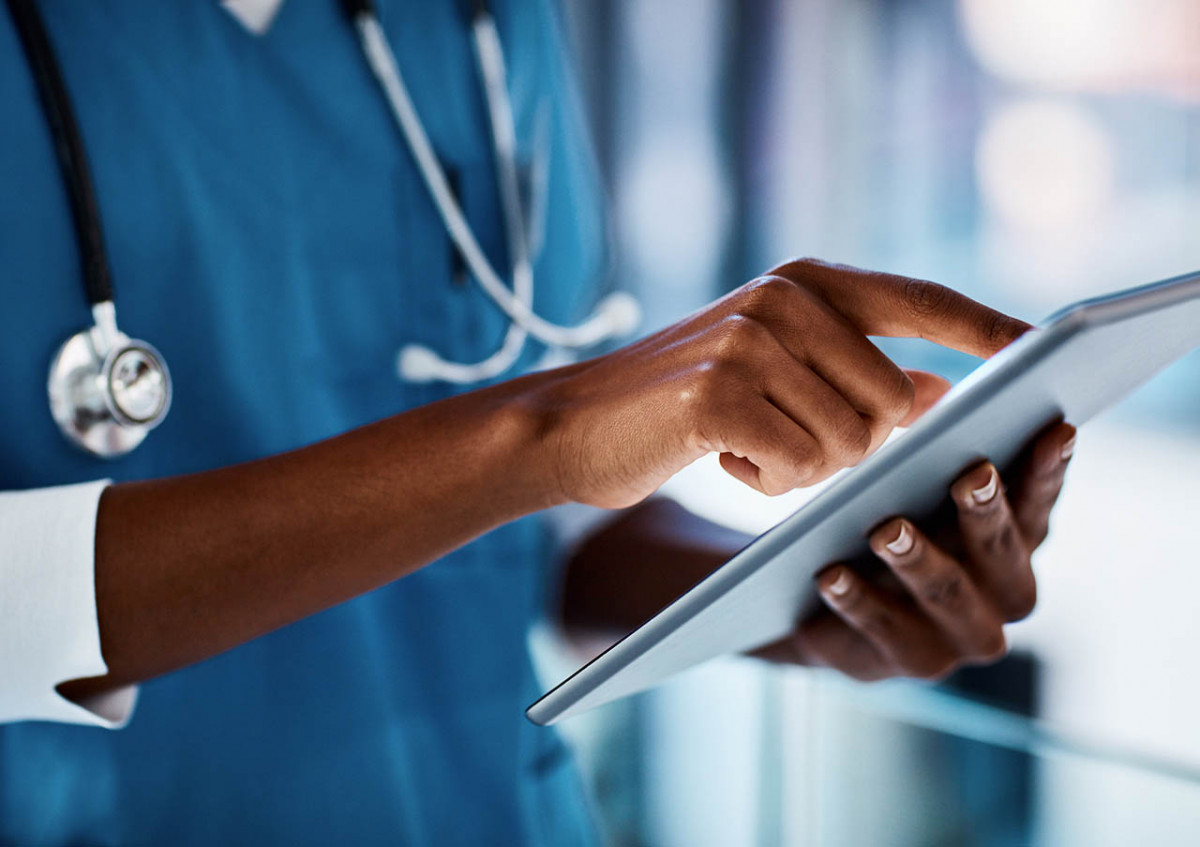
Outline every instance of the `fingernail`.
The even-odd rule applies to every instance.
[[[885,544],[886,549],[894,555],[901,556],[906,554],[911,551],[914,545],[914,536],[908,525],[907,521],[900,520],[898,524],[899,528],[896,537],[891,541]]]
[[[988,503],[993,500],[999,489],[999,478],[994,468],[990,468],[987,482],[983,485],[971,491],[971,497],[976,505],[983,505]]]
[[[1061,458],[1064,462],[1070,459],[1074,452],[1076,444],[1076,438],[1073,434],[1070,439],[1061,447]]]
[[[848,570],[842,569],[835,580],[828,586],[829,593],[838,597],[846,595],[851,588],[852,580]]]

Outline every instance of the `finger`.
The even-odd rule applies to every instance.
[[[744,319],[734,324],[764,327],[793,358],[807,366],[840,394],[855,411],[859,412],[871,430],[873,446],[877,446],[912,406],[914,388],[910,378],[843,316],[810,290],[781,276],[763,277],[745,288],[738,306]]]
[[[1075,448],[1076,428],[1068,423],[1059,423],[1040,436],[1034,443],[1012,503],[1017,523],[1029,549],[1036,549],[1045,539],[1048,533],[1050,515],[1062,489],[1065,475]]]
[[[982,357],[993,355],[1029,329],[1028,324],[983,305],[947,287],[928,281],[811,260],[800,260],[775,271],[799,282],[816,282],[828,302],[865,335],[924,338],[944,346]]]
[[[908,413],[899,421],[898,426],[909,427],[943,397],[951,389],[951,383],[939,375],[919,370],[904,369],[914,386],[914,396],[912,406]]]
[[[875,554],[889,567],[918,605],[941,630],[962,659],[970,661],[994,661],[1006,651],[1002,620],[960,564],[934,544],[909,521],[895,518],[871,533],[870,545]]]
[[[1026,617],[1033,609],[1036,602],[1036,583],[1031,564],[1030,553],[1015,519],[998,472],[991,463],[984,463],[963,475],[951,487],[951,497],[956,506],[962,543],[977,585],[1005,619],[1011,621]]]
[[[792,333],[800,337],[796,346],[803,345],[802,360],[838,392],[861,416],[871,432],[871,451],[881,445],[895,427],[912,412],[916,388],[911,378],[869,340],[843,318],[819,303],[824,315],[811,311],[808,324],[792,328]]]
[[[864,420],[841,394],[810,369],[796,361],[781,344],[775,343],[772,349],[764,351],[759,372],[761,377],[760,388],[766,398],[815,438],[821,449],[823,462],[822,472],[830,472],[857,464],[866,454],[872,443],[872,432]]]
[[[748,391],[740,400],[736,397],[713,408],[706,428],[711,429],[712,435],[704,439],[709,450],[722,453],[720,460],[722,467],[737,479],[763,493],[774,496],[804,485],[813,477],[821,461],[821,449],[814,437],[760,395]]]
[[[938,678],[949,672],[956,665],[957,657],[938,629],[926,616],[897,598],[886,594],[856,574],[847,566],[837,565],[818,575],[817,586],[822,598],[833,612],[871,643],[899,674],[924,678]]]
[[[753,651],[752,655],[773,662],[834,669],[860,681],[874,681],[895,675],[889,663],[869,641],[838,617],[826,611],[803,622],[795,631],[784,638]]]

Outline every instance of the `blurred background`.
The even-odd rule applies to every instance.
[[[1200,1],[1177,0],[563,0],[611,205],[617,275],[646,305],[649,329],[670,322],[788,257],[807,255],[937,280],[1033,322],[1079,298],[1200,269]],[[743,659],[712,662],[657,690],[572,721],[566,727],[582,757],[607,837],[612,845],[1115,845],[1200,843],[1200,553],[1200,356],[1192,355],[1083,431],[1051,540],[1037,558],[1042,602],[1032,618],[1010,628],[1014,654],[995,668],[961,674],[941,687],[903,683],[860,686],[820,673],[762,668]],[[724,478],[714,464],[701,461],[670,486],[690,509],[746,530],[761,531],[798,506],[805,493],[768,501]],[[915,342],[888,342],[884,348],[903,363],[960,378],[974,361]],[[570,660],[547,655],[548,678],[572,670]]]

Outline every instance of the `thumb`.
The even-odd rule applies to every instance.
[[[926,371],[905,369],[905,372],[912,381],[915,389],[913,405],[909,412],[897,425],[903,427],[909,427],[950,390],[952,384],[943,377]]]

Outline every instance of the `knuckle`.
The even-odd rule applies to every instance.
[[[711,404],[720,389],[724,384],[723,376],[724,366],[721,360],[714,358],[702,362],[693,375],[686,393],[693,407],[698,408],[706,407]]]
[[[797,487],[803,480],[803,474],[794,463],[781,464],[772,463],[770,467],[760,468],[758,481],[759,487],[766,496],[775,497],[786,493]]]
[[[814,486],[826,480],[837,472],[838,468],[823,460],[815,465],[815,470],[805,473],[797,487],[809,487]]]
[[[1056,501],[1062,490],[1065,480],[1065,468],[1060,462],[1058,466],[1040,474],[1031,477],[1029,486],[1031,495],[1037,502],[1048,508]],[[1055,458],[1056,462],[1061,461]]]
[[[803,430],[793,424],[786,434],[786,447],[789,457],[797,469],[806,472],[810,472],[816,469],[823,460],[823,453],[820,445],[816,442]]]
[[[842,464],[851,465],[855,464],[865,456],[872,442],[872,433],[870,429],[858,414],[849,414],[835,424],[836,456]]]
[[[1008,644],[1002,628],[997,626],[990,630],[980,642],[976,651],[975,660],[988,663],[996,662],[1004,657],[1008,651]]]
[[[954,657],[946,657],[933,670],[932,674],[925,678],[931,681],[939,681],[943,680],[949,676],[960,667],[961,661]]]
[[[859,591],[854,610],[856,614],[857,626],[861,631],[881,640],[892,641],[896,628],[895,620],[885,609],[876,604],[866,601],[864,592]]]
[[[780,275],[771,274],[760,278],[757,282],[757,291],[769,300],[787,299],[794,292],[794,283]]]
[[[914,657],[906,662],[903,666],[905,676],[932,681],[943,679],[957,667],[957,658],[948,654],[938,651]]]
[[[744,289],[742,298],[744,311],[770,316],[775,315],[784,310],[788,302],[795,292],[795,285],[789,280],[779,275],[766,275],[751,282]]]
[[[873,415],[882,421],[893,423],[905,417],[912,408],[915,401],[916,391],[913,381],[901,369],[890,365],[885,376],[880,377],[878,389],[875,391]]]
[[[820,450],[811,444],[802,444],[793,449],[796,478],[796,487],[816,478],[824,471],[826,463]]]
[[[951,610],[961,608],[966,598],[966,586],[964,578],[961,574],[947,574],[934,577],[926,582],[921,591],[923,599],[929,604]]]
[[[776,497],[793,490],[796,486],[795,482],[790,480],[786,480],[773,474],[765,474],[760,474],[760,486],[764,494],[770,497]]]
[[[773,275],[780,275],[795,279],[802,278],[818,270],[828,267],[827,263],[813,257],[801,257],[790,259],[769,272]]]
[[[737,375],[727,362],[711,358],[698,365],[678,393],[679,404],[695,424],[705,421],[721,420],[731,404],[731,395],[735,393],[733,388]]]
[[[1062,490],[1064,479],[1060,474],[1050,478],[1033,479],[1028,482],[1022,492],[1024,500],[1029,506],[1043,511],[1048,516],[1057,502]]]
[[[1026,618],[1036,609],[1037,599],[1037,592],[1036,583],[1030,579],[1026,585],[1014,591],[1004,608],[1005,619],[1009,622],[1016,622]]]
[[[682,380],[676,395],[677,408],[688,418],[694,419],[707,404],[711,378],[708,373],[711,368],[710,363],[702,363]]]
[[[725,398],[735,386],[739,386],[748,374],[748,370],[733,355],[723,355],[718,352],[707,358],[698,370],[696,382],[700,389],[702,396],[708,399]]]
[[[715,358],[726,361],[736,359],[743,356],[761,341],[765,328],[753,318],[741,313],[735,313],[722,319],[717,328],[714,349]]]
[[[918,317],[925,317],[937,314],[945,310],[952,295],[949,290],[940,284],[922,280],[909,280],[904,283],[903,292],[903,298],[905,305],[909,312]]]
[[[986,537],[983,544],[983,551],[990,558],[1006,561],[1018,558],[1027,559],[1027,555],[1023,548],[1023,543],[1019,536],[1016,528],[1011,521],[1005,521]]]
[[[984,329],[984,338],[990,346],[997,348],[1004,346],[1019,336],[1024,331],[1024,326],[1018,321],[1001,313],[994,313],[988,321]]]
[[[915,385],[909,376],[897,368],[892,386],[886,399],[888,404],[889,411],[898,419],[904,417],[912,408],[915,401]]]

